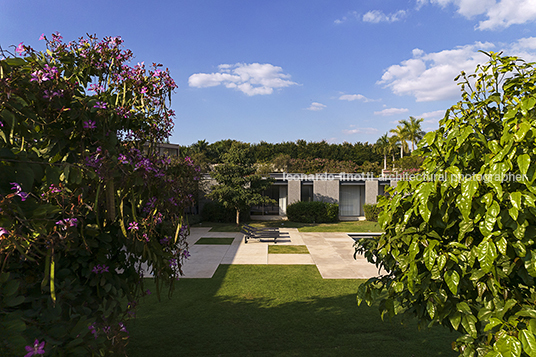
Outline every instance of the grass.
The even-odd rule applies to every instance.
[[[450,348],[450,343],[458,336],[441,327],[420,331],[414,320],[405,321],[396,317],[391,321],[381,321],[377,307],[356,306],[356,292],[361,280],[342,280],[322,279],[315,266],[255,265],[220,265],[212,279],[183,279],[178,281],[172,299],[163,298],[161,302],[157,301],[152,280],[146,279],[146,288],[153,290],[153,294],[146,297],[140,303],[136,319],[130,322],[127,327],[130,332],[128,355],[132,357],[151,356],[221,356],[225,357],[258,356],[357,356],[363,357],[392,356],[457,356]]]
[[[296,228],[301,232],[373,232],[382,232],[381,228],[377,222],[363,221],[343,221],[335,223],[321,223],[317,224],[309,223],[301,223],[279,220],[277,221],[252,221],[247,223],[255,227],[268,227],[291,228]],[[232,223],[203,222],[193,226],[196,227],[212,227],[211,232],[239,232],[241,228]]]
[[[221,238],[215,237],[203,237],[198,240],[195,244],[204,245],[231,245],[234,239],[234,238],[225,237]]]
[[[268,254],[309,254],[309,252],[306,246],[307,245],[269,245],[268,248]]]

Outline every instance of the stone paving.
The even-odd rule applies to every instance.
[[[260,240],[250,239],[246,245],[242,233],[209,232],[209,227],[196,227],[191,229],[191,233],[187,239],[189,246],[190,258],[184,262],[183,269],[185,275],[181,278],[211,278],[220,264],[266,264],[289,265],[293,264],[308,265],[316,265],[320,273],[324,279],[361,279],[373,277],[378,275],[378,270],[374,265],[367,262],[366,258],[359,255],[354,259],[353,239],[345,233],[308,233],[300,232],[295,228],[279,228],[282,236],[277,239],[277,245],[306,245],[310,254],[268,254],[268,246],[274,244],[272,239]],[[230,237],[235,238],[231,245],[196,245],[195,242],[202,237]]]

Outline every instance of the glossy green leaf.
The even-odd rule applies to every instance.
[[[523,154],[519,156],[518,155],[517,161],[521,174],[526,175],[528,171],[531,161],[530,156],[527,154]]]
[[[522,195],[521,192],[516,192],[518,191],[510,193],[510,200],[512,204],[512,206],[518,210],[521,210],[521,199]]]
[[[517,130],[514,135],[515,140],[518,142],[522,141],[525,137],[530,128],[530,124],[526,123],[527,122],[522,122]]]
[[[460,277],[458,272],[453,270],[445,272],[444,276],[445,282],[446,282],[449,289],[454,295],[457,295],[458,286],[460,281]]]
[[[489,272],[493,266],[494,261],[497,257],[497,251],[494,242],[488,239],[484,239],[478,246],[477,252],[478,256],[478,260],[480,263],[481,269],[485,272]]]
[[[532,357],[536,357],[536,341],[535,337],[533,333],[527,330],[522,330],[520,331],[519,332],[519,338],[522,344],[523,348],[523,350],[528,356]]]
[[[456,311],[449,316],[449,319],[454,329],[457,330],[460,324],[462,315],[460,312]]]
[[[520,341],[516,338],[512,336],[508,335],[504,335],[498,339],[493,346],[493,349],[497,352],[501,353],[502,356],[507,357],[517,357],[521,355],[522,345]]]

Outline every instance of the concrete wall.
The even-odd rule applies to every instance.
[[[313,187],[313,201],[319,201],[331,203],[339,203],[339,180],[329,180],[323,181],[319,180],[314,182]]]
[[[288,204],[291,204],[297,202],[301,200],[301,181],[293,180],[289,180],[288,183]]]
[[[365,184],[365,204],[373,204],[377,203],[377,197],[379,193],[379,182],[377,181],[366,181]]]

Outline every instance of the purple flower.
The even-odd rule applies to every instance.
[[[29,352],[23,357],[30,357],[36,355],[40,355],[45,353],[44,347],[45,343],[45,341],[41,342],[41,343],[36,339],[33,346],[25,346],[26,351]]]
[[[57,193],[61,192],[61,189],[57,187],[54,186],[54,184],[50,184],[52,185],[49,187],[50,192],[53,193]]]
[[[98,84],[92,84],[89,86],[89,90],[92,91],[94,91],[98,93],[104,91],[104,87]]]
[[[25,51],[23,46],[23,42],[22,42],[16,47],[15,52],[18,53],[20,56]]]
[[[17,183],[10,183],[12,186],[11,190],[15,190],[18,192],[16,192],[17,194],[22,191],[22,190],[21,186]]]
[[[45,38],[45,37],[44,33],[42,33],[39,39],[40,40],[44,40]]]
[[[190,251],[185,250],[184,249],[183,254],[185,258],[189,258],[191,256],[189,252]]]
[[[69,219],[71,218],[67,218],[67,219],[57,221],[56,224],[57,225],[61,226],[62,230],[66,230],[69,227],[77,227],[78,220],[75,218]]]
[[[1,227],[0,228],[0,237],[5,234],[6,235],[8,235],[9,232],[5,229]]]
[[[177,265],[177,259],[173,258],[169,260],[169,266],[172,267]]]
[[[101,274],[105,272],[109,272],[109,267],[103,264],[104,265],[96,265],[92,270],[93,273],[97,274]]]
[[[127,158],[124,154],[120,154],[118,158],[119,162],[123,164],[128,164],[129,162]]]
[[[96,338],[97,340],[98,334],[95,328],[94,323],[89,326],[88,327],[88,328],[94,336],[95,340]]]
[[[20,197],[22,201],[25,201],[29,195],[28,193],[24,192],[22,192],[22,190],[21,186],[17,183],[9,183],[13,186],[12,187],[11,189],[16,191],[15,194],[16,195]]]
[[[126,329],[126,328],[122,322],[119,323],[120,329],[121,332],[126,332],[127,334],[129,333]],[[147,291],[150,295],[150,291],[148,290]]]
[[[146,290],[145,294],[146,292],[146,295],[151,295],[152,294],[150,290],[148,290],[150,289]]]
[[[105,109],[107,108],[107,103],[105,102],[96,102],[96,105],[94,105],[94,108]]]
[[[85,129],[89,129],[91,130],[96,128],[96,123],[94,121],[88,120],[89,121],[85,121],[83,122],[83,126]]]
[[[129,230],[137,230],[139,229],[138,224],[137,222],[131,222],[129,225],[128,231]]]
[[[145,232],[143,235],[143,239],[144,238],[146,242],[149,242],[150,240],[147,234]]]

